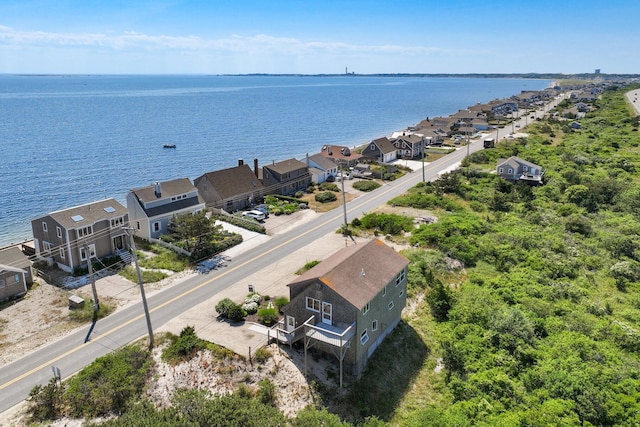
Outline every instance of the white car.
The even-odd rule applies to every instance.
[[[256,220],[258,221],[262,221],[266,218],[264,213],[257,210],[249,210],[251,211],[246,211],[242,212],[242,215]]]

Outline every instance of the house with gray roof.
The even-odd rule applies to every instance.
[[[264,196],[264,188],[262,183],[258,178],[256,171],[252,171],[249,166],[240,160],[238,166],[221,170],[206,173],[195,179],[194,184],[207,206],[224,210],[228,212],[233,212],[247,208],[261,201]]]
[[[75,268],[86,266],[89,258],[102,258],[113,255],[129,247],[126,233],[123,227],[129,225],[129,216],[126,208],[114,199],[107,199],[49,213],[31,221],[34,240],[35,255],[38,259],[57,264],[63,271],[72,272]]]
[[[205,200],[199,195],[197,189],[188,178],[180,178],[169,181],[157,182],[152,185],[130,190],[127,195],[126,200],[130,223],[136,235],[147,240],[156,239],[161,235],[166,233],[173,216],[189,213],[194,214],[205,210]]]
[[[363,148],[362,153],[363,157],[382,163],[389,163],[397,159],[397,148],[386,136],[373,140]]]
[[[10,266],[4,264],[0,264],[0,301],[18,297],[27,293],[27,271],[22,269]]]
[[[503,178],[515,182],[519,181],[536,184],[542,184],[544,172],[540,166],[514,156],[512,156],[507,159],[498,159],[496,170],[498,175]]]
[[[426,142],[422,134],[408,133],[403,132],[402,134],[396,136],[392,141],[393,144],[396,148],[398,158],[407,158],[411,159],[421,157],[426,146]]]
[[[308,167],[312,182],[319,184],[324,182],[331,177],[335,178],[338,174],[338,165],[332,158],[326,157],[319,153],[310,156],[308,155],[304,161]]]
[[[265,189],[265,194],[270,194],[291,195],[298,191],[305,191],[311,182],[311,176],[306,164],[294,158],[278,162],[274,162],[270,165],[266,165],[262,167],[262,182]]]
[[[409,261],[379,239],[373,239],[365,243],[345,247],[306,272],[288,284],[290,292],[290,302],[283,308],[284,318],[278,329],[279,341],[290,343],[304,339],[305,357],[311,347],[330,354],[337,355],[342,369],[354,375],[361,374],[374,352],[400,321],[402,311],[406,303],[407,270]]]

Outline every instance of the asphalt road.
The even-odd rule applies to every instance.
[[[0,368],[0,414],[27,398],[30,390],[37,384],[45,385],[53,377],[52,366],[59,369],[64,380],[101,356],[147,335],[147,327],[142,304],[137,303],[98,321],[89,342],[83,343],[88,329],[81,330],[46,346],[12,363]],[[263,244],[234,258],[225,268],[191,278],[155,294],[148,299],[152,325],[160,326],[184,311],[210,298],[244,277],[251,274],[339,228],[344,222],[344,209],[336,209],[322,215],[316,220],[274,237]],[[360,196],[347,204],[347,220],[349,221],[399,195],[422,180],[430,181],[437,178],[439,172],[452,168],[468,154],[482,149],[482,141],[478,139],[450,154],[425,166],[423,170],[417,170],[372,192]],[[496,137],[494,132],[484,137]]]

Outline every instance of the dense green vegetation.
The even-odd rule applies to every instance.
[[[275,391],[271,381],[261,382],[257,393],[242,385],[232,396],[212,397],[199,390],[177,393],[170,408],[158,409],[142,398],[140,380],[147,375],[148,357],[139,349],[131,351],[130,367],[101,362],[78,374],[72,400],[62,400],[72,388],[53,381],[32,391],[32,416],[37,420],[56,418],[65,413],[85,415],[110,411],[124,416],[101,425],[207,425],[378,426],[382,425],[423,426],[630,426],[640,424],[640,241],[640,149],[639,121],[625,102],[621,91],[606,92],[575,131],[556,119],[537,120],[529,129],[530,137],[499,143],[496,148],[472,154],[458,173],[446,174],[433,183],[420,184],[389,204],[429,209],[439,221],[410,228],[412,249],[402,252],[410,259],[408,296],[411,302],[396,330],[380,345],[361,378],[350,380],[344,394],[331,386],[315,384],[323,407],[306,409],[290,420],[273,406]],[[545,168],[545,186],[511,184],[493,174],[497,159],[515,155]],[[174,351],[186,357],[204,344],[189,330],[173,341]],[[374,215],[366,219],[375,227],[405,223],[403,217]],[[111,376],[121,381],[116,390],[104,385]],[[239,305],[229,300],[215,309],[220,312]],[[95,392],[78,384],[95,384]],[[127,353],[115,355],[127,361]]]
[[[216,225],[216,221],[212,218],[208,218],[205,211],[200,213],[176,215],[172,218],[168,228],[168,233],[161,236],[162,240],[177,246],[185,250],[190,253],[189,260],[195,262],[209,258],[221,252],[242,242],[242,237],[240,234],[229,232],[223,229],[222,225]]]
[[[437,384],[408,394],[392,418],[395,424],[412,425],[634,425],[640,422],[640,264],[640,174],[635,167],[640,159],[638,124],[620,92],[607,92],[582,122],[582,130],[572,131],[559,120],[543,120],[532,125],[530,138],[499,144],[497,148],[476,153],[465,162],[461,173],[449,174],[436,182],[417,187],[391,204],[433,208],[439,218],[435,224],[422,224],[412,237],[412,244],[433,250],[464,263],[467,278],[443,277],[441,266],[430,267],[433,255],[425,251],[425,262],[416,263],[415,254],[410,271],[411,286],[428,290],[424,312],[409,323],[423,336],[435,341],[433,351],[444,362],[444,376]],[[509,183],[488,172],[494,169],[497,159],[515,155],[544,167],[546,185],[537,187]],[[409,410],[418,401],[430,402],[425,408]],[[424,323],[425,314],[436,322]]]
[[[380,187],[382,185],[381,184],[375,181],[369,180],[361,180],[354,182],[352,186],[356,189],[365,192],[369,192],[374,190]]]

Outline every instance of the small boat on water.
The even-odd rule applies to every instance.
[[[176,148],[176,144],[165,144],[164,143],[163,148]]]

